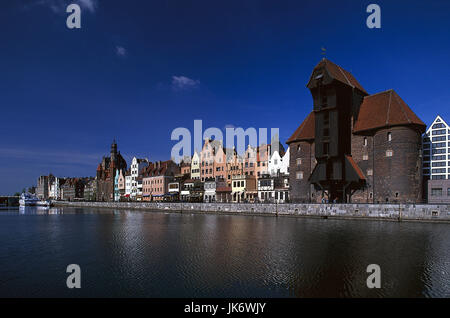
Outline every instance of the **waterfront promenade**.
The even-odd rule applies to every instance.
[[[259,204],[237,203],[199,203],[177,202],[81,202],[55,201],[54,206],[85,207],[89,207],[115,209],[135,209],[149,211],[160,211],[182,213],[205,213],[228,214],[276,216],[311,217],[320,218],[355,219],[367,219],[397,221],[421,221],[444,222],[450,223],[450,205],[438,204],[434,205],[430,204],[297,204],[293,203],[287,204],[269,204],[263,203]]]

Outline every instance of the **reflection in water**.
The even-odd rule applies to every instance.
[[[77,208],[51,208],[46,210],[28,208],[0,213],[0,296],[69,296],[201,297],[450,297],[450,248],[450,224],[441,224],[330,220],[193,214],[176,214],[133,211]],[[82,289],[69,291],[65,286],[66,266],[73,263],[80,264],[82,271]],[[366,288],[366,269],[369,264],[380,264],[382,273],[382,289]]]

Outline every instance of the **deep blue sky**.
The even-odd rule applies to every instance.
[[[59,176],[82,176],[95,175],[96,167],[102,156],[108,154],[112,138],[117,137],[119,149],[128,161],[134,155],[148,157],[151,161],[170,158],[170,151],[175,142],[170,140],[171,131],[178,126],[193,129],[193,119],[202,119],[204,128],[214,126],[222,129],[226,126],[280,128],[281,141],[286,141],[312,108],[310,93],[305,86],[311,71],[321,58],[321,46],[327,49],[326,57],[350,71],[370,94],[393,88],[427,125],[439,114],[449,121],[450,79],[449,53],[450,21],[450,1],[365,1],[351,0],[329,1],[289,1],[201,0],[193,1],[35,0],[31,1],[3,0],[0,5],[1,46],[0,51],[0,194],[9,194],[36,183],[38,175],[52,173]],[[82,30],[68,30],[64,3],[77,2],[82,4]],[[382,11],[382,28],[378,30],[366,28],[366,6],[371,3],[380,4]],[[192,80],[192,85],[181,89],[173,86],[173,76],[183,76]]]

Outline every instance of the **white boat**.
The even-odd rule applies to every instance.
[[[51,201],[49,200],[39,200],[41,201],[37,201],[36,204],[37,206],[46,207],[50,207],[51,205]]]
[[[38,201],[40,201],[34,194],[26,193],[22,193],[20,197],[19,202],[20,206],[36,206]]]

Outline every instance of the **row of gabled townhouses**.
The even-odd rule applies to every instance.
[[[71,201],[77,199],[91,200],[95,199],[95,194],[96,182],[95,178],[90,177],[72,178],[63,178],[55,177],[52,173],[47,176],[39,176],[35,190],[37,197],[43,200],[51,199],[54,200],[64,200]]]
[[[216,140],[206,139],[201,151],[195,151],[192,157],[185,157],[178,165],[172,160],[152,162],[145,158],[134,157],[128,170],[124,159],[117,150],[117,145],[114,141],[111,147],[111,156],[103,158],[97,169],[97,188],[96,199],[100,201],[147,201],[242,202],[287,202],[289,198],[289,185],[288,181],[289,167],[289,148],[286,152],[280,142],[256,147],[248,146],[245,152],[240,156],[235,149],[227,149],[223,147],[222,143]]]
[[[265,144],[258,147],[253,147],[249,145],[243,154],[239,155],[236,149],[228,149],[224,147],[220,141],[207,139],[204,144],[200,152],[195,151],[192,158],[186,158],[182,161],[181,165],[184,174],[190,174],[191,179],[204,181],[211,178],[222,179],[230,186],[232,181],[233,176],[247,175],[256,177],[256,179],[264,175],[289,174],[289,149],[286,154],[283,146],[280,142],[269,144]]]

